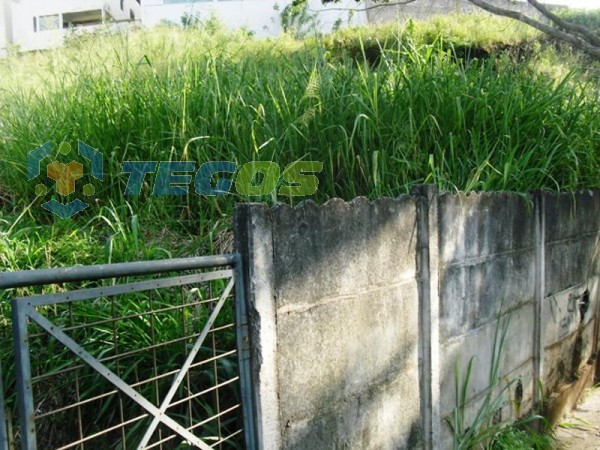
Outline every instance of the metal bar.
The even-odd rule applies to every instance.
[[[172,407],[184,403],[189,400],[197,398],[219,389],[220,388],[227,386],[238,381],[240,376],[235,376],[235,377],[217,384],[200,392],[198,392],[185,398],[176,401],[171,403],[168,407]],[[214,417],[219,416],[218,412]]]
[[[234,432],[215,443],[213,446],[221,444],[234,437],[240,434],[244,430],[238,430]]]
[[[101,375],[118,388],[126,395],[169,428],[194,445],[204,450],[213,450],[207,444],[162,412],[155,406],[126,383],[113,372],[101,363],[63,332],[62,330],[32,308],[28,308],[27,315],[65,346],[78,356]],[[35,450],[35,447],[30,447],[29,450]]]
[[[131,387],[135,388],[154,381],[160,380],[173,375],[177,373],[180,369],[176,369],[135,383],[130,384]],[[237,350],[232,350],[212,358],[205,359],[191,365],[190,369],[196,368],[214,361],[215,360],[219,360],[236,354]],[[120,392],[116,389],[93,397],[82,400],[79,404],[83,405],[95,401],[97,401]],[[35,416],[36,420],[42,418],[61,412],[66,411],[77,406],[77,404],[72,404],[67,406],[55,409]],[[46,378],[55,376],[58,374],[67,372],[66,371],[58,371],[42,376],[32,377],[32,381],[37,381]],[[78,370],[85,365],[77,365]],[[104,361],[99,358],[100,363]]]
[[[193,425],[190,429],[190,431],[200,427],[207,424],[214,420],[217,416],[222,417],[227,414],[228,414],[240,408],[240,404],[239,403],[232,406],[226,410],[222,411],[218,414],[210,417],[198,423]]]
[[[72,442],[62,447],[55,449],[58,450],[65,450],[74,447],[91,440],[106,434],[122,427],[136,422],[149,416],[147,414],[143,414],[123,422],[111,427],[105,429],[99,432],[89,435],[84,438],[77,441]]]
[[[237,404],[223,411],[218,414],[213,416],[198,423],[189,428],[190,432],[216,419],[217,416],[222,417],[234,411],[241,406]],[[158,446],[168,441],[173,439],[177,435],[171,435],[171,436],[155,442],[144,449],[149,450]],[[241,430],[236,431],[238,434]]]
[[[129,315],[125,315],[114,318],[100,320],[95,322],[91,322],[75,326],[63,327],[63,331],[71,331],[86,328],[97,327],[95,326],[109,324],[114,322],[118,322],[136,318],[141,318],[147,316],[151,316],[162,313],[184,309],[189,306],[197,306],[209,303],[215,303],[213,302],[219,299],[208,299],[188,303],[187,305],[178,305],[156,309],[152,309],[148,311],[135,313]],[[37,337],[42,335],[42,333],[30,335],[31,338]]]
[[[35,295],[19,298],[32,306],[41,306],[64,303],[102,297],[107,297],[169,287],[186,285],[227,278],[233,276],[233,270],[223,270],[206,273],[202,273],[184,276],[143,281],[103,287],[83,289],[52,294],[47,294]]]
[[[13,334],[17,373],[16,380],[20,423],[21,427],[21,440],[23,450],[35,450],[37,449],[32,385],[27,323],[27,313],[31,308],[22,302],[12,299],[11,304],[13,328]]]
[[[169,391],[166,395],[160,407],[161,416],[168,408],[172,399],[176,393],[188,370],[200,349],[210,329],[214,323],[221,309],[234,286],[234,279],[232,278],[223,292],[217,304],[209,317],[201,334],[196,341],[181,369],[175,379]],[[160,421],[159,416],[155,416],[138,446],[138,450],[144,448],[148,443]]]
[[[52,284],[66,282],[90,281],[111,278],[133,276],[190,270],[214,267],[231,266],[235,264],[236,258],[234,254],[212,256],[204,256],[188,258],[166,259],[162,260],[87,266],[7,272],[0,273],[0,288],[12,288]]]
[[[238,362],[240,381],[240,394],[241,398],[245,445],[248,450],[254,450],[256,447],[256,442],[253,422],[252,387],[250,363],[250,352],[247,311],[246,299],[244,289],[243,268],[241,262],[241,254],[235,253],[236,261],[234,268],[234,277],[236,284],[235,306],[236,322],[236,336],[238,352]]]
[[[1,360],[0,363],[0,450],[8,450],[8,441],[6,421],[5,410],[5,405],[3,391],[3,384],[2,371]]]
[[[119,359],[120,358],[128,357],[144,351],[163,347],[190,339],[198,337],[201,333],[196,333],[190,335],[158,343],[159,344],[152,345],[106,357],[98,358],[98,361],[103,363]],[[74,366],[47,374],[39,375],[32,378],[33,380],[38,381],[50,377],[80,369],[84,365],[76,365]],[[220,329],[231,328],[233,324],[217,329],[210,330],[211,333]]]

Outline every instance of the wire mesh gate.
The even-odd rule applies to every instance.
[[[0,288],[21,288],[11,299],[14,358],[1,357],[7,389],[0,393],[0,448],[15,448],[20,443],[23,449],[105,449],[253,448],[247,350],[247,325],[239,254],[71,268],[16,272],[0,274]],[[18,404],[18,421],[13,420],[15,397]]]

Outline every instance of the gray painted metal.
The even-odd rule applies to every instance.
[[[26,305],[14,298],[11,303],[14,347],[16,359],[17,391],[19,418],[21,425],[21,437],[23,450],[37,450],[34,414],[33,394],[32,389],[31,370],[27,324],[27,315],[25,309]]]
[[[233,277],[222,294],[218,302],[207,321],[204,328],[187,357],[182,367],[176,377],[169,391],[165,397],[159,411],[160,415],[154,415],[154,418],[149,426],[138,447],[138,450],[143,449],[147,445],[159,423],[163,421],[164,414],[169,407],[172,400],[198,352],[209,331],[217,317],[226,299],[233,288],[234,282]]]
[[[243,267],[241,261],[241,255],[236,252],[236,263],[234,267],[236,280],[236,297],[238,300],[236,303],[236,332],[238,355],[238,363],[240,374],[242,411],[243,415],[245,439],[246,445],[249,450],[254,450],[257,444],[252,399],[252,383],[251,378],[249,330],[246,299],[244,290]]]
[[[214,267],[231,266],[235,264],[236,258],[234,254],[207,256],[126,263],[75,267],[7,272],[0,273],[0,288],[11,288],[69,282],[96,280],[119,277],[191,270]]]
[[[140,292],[155,289],[178,286],[232,277],[234,272],[231,270],[223,270],[207,273],[203,273],[191,275],[138,282],[124,284],[97,288],[83,289],[75,291],[39,295],[17,298],[17,300],[24,301],[29,305],[34,306],[50,305],[83,300],[101,297],[105,297],[128,293]]]
[[[6,423],[4,399],[2,381],[2,368],[0,363],[0,450],[8,450],[8,440]]]
[[[22,449],[37,450],[35,423],[35,410],[32,386],[31,365],[28,340],[28,319],[35,322],[116,387],[154,417],[151,424],[137,449],[144,448],[158,425],[162,423],[194,446],[205,450],[213,448],[165,414],[224,304],[235,285],[236,293],[236,327],[245,440],[247,448],[255,449],[253,421],[250,389],[248,331],[240,256],[236,254],[227,255],[68,268],[0,273],[0,288],[10,288],[68,282],[87,281],[121,277],[229,266],[233,268],[223,270],[115,285],[50,294],[36,295],[12,299],[13,335],[16,359],[19,418],[22,428]],[[39,306],[52,305],[135,292],[193,284],[220,279],[230,279],[181,369],[179,370],[167,395],[159,408],[142,396],[101,362],[68,336],[65,332],[36,310]],[[8,449],[2,394],[0,390],[0,450]]]
[[[32,307],[25,305],[16,305],[23,316],[28,316],[36,322],[47,332],[53,336],[125,394],[151,414],[156,417],[160,417],[160,421],[194,445],[205,450],[211,450],[211,447],[206,444],[186,429],[164,414],[150,402],[138,393],[113,372],[86,351],[68,336],[59,328],[55,327],[50,321],[36,311]],[[28,428],[26,429],[28,436],[31,432],[33,439],[31,442],[35,442],[35,429]],[[31,389],[25,394],[30,397],[25,400],[33,405],[33,399],[31,393]],[[34,420],[22,423],[29,423],[33,426]],[[38,447],[27,447],[34,450]]]

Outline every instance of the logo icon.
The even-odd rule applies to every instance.
[[[76,192],[77,181],[84,178],[84,165],[75,159],[65,164],[55,159],[46,166],[46,176],[54,182],[56,192],[62,200]],[[88,204],[78,198],[65,203],[54,198],[42,204],[43,208],[63,219],[67,219],[87,208]],[[27,176],[30,181],[40,176],[42,171],[41,167],[43,160],[52,156],[52,143],[48,142],[28,153],[27,160]],[[84,158],[90,165],[90,176],[100,181],[103,181],[103,154],[81,141],[78,141],[78,155]],[[88,183],[83,186],[82,192],[84,196],[92,196],[95,192],[94,184]],[[58,149],[58,153],[67,156],[71,151],[70,143],[62,142]],[[36,195],[41,196],[45,195],[48,189],[45,185],[40,183],[35,188]]]

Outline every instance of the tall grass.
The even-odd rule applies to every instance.
[[[164,27],[115,35],[99,33],[71,40],[65,48],[0,60],[0,223],[1,263],[8,269],[115,261],[203,252],[212,245],[197,236],[212,236],[213,242],[228,226],[235,201],[291,201],[282,197],[246,198],[236,195],[203,198],[193,192],[184,197],[152,197],[153,176],[147,176],[140,197],[123,196],[127,175],[120,172],[125,160],[189,160],[199,164],[213,160],[247,161],[272,159],[283,167],[295,160],[307,159],[325,162],[315,199],[391,196],[407,193],[415,183],[436,183],[441,189],[526,191],[541,188],[557,190],[600,187],[600,118],[597,86],[573,71],[558,79],[537,72],[535,65],[514,62],[509,55],[473,60],[459,59],[448,44],[485,46],[491,52],[503,36],[517,46],[533,37],[490,17],[463,19],[435,19],[425,24],[409,23],[405,28],[357,29],[343,31],[328,38],[297,41],[285,36],[272,40],[256,40],[244,33],[227,33],[214,26],[207,29]],[[95,182],[96,192],[88,209],[66,223],[43,210],[34,190],[41,179],[26,182],[26,153],[49,140],[57,143],[79,139],[100,150],[105,156],[105,182]],[[375,65],[367,53],[375,43],[379,51]],[[137,238],[133,240],[131,224],[135,217]],[[63,246],[70,251],[56,252],[54,248]],[[489,32],[481,33],[483,19]]]
[[[300,159],[325,162],[315,199],[392,196],[408,192],[415,183],[434,183],[442,189],[524,191],[541,188],[558,190],[600,187],[600,115],[597,88],[572,71],[559,78],[538,73],[535,65],[515,63],[511,55],[471,60],[456,52],[457,46],[482,45],[489,54],[506,46],[529,42],[533,36],[488,18],[486,34],[478,21],[457,28],[453,19],[437,19],[427,24],[410,23],[406,28],[360,29],[345,31],[328,38],[297,41],[286,36],[273,40],[256,40],[244,33],[226,33],[213,26],[207,29],[165,27],[113,35],[101,33],[70,40],[66,48],[16,56],[0,61],[0,270],[6,270],[151,259],[223,251],[235,201],[262,200],[270,203],[301,200],[277,197],[245,198],[236,194],[206,198],[193,193],[183,197],[152,197],[153,176],[147,176],[140,197],[127,197],[123,194],[127,178],[121,171],[123,161],[207,161],[230,160],[240,164],[256,160],[276,161],[281,167]],[[98,183],[90,208],[65,222],[44,211],[34,191],[37,182],[26,182],[26,154],[46,141],[74,143],[78,138],[103,152],[105,159],[105,179]],[[5,292],[0,294],[2,328],[9,326]]]
[[[167,57],[172,30],[160,40],[149,42],[143,31],[136,39],[118,35],[102,45],[101,54],[112,51],[115,57],[95,60],[90,53],[78,60],[61,61],[62,52],[52,53],[47,62],[53,68],[44,90],[9,87],[3,96],[1,117],[2,147],[1,189],[17,202],[17,209],[34,199],[34,183],[23,183],[25,154],[43,142],[81,139],[103,151],[108,161],[108,180],[97,192],[98,204],[123,204],[124,175],[119,173],[123,160],[233,160],[241,163],[261,158],[285,164],[306,157],[326,162],[317,198],[392,195],[406,192],[413,183],[432,182],[445,189],[480,190],[525,190],[533,188],[569,189],[598,186],[597,92],[569,77],[557,83],[503,60],[459,65],[439,44],[417,46],[410,43],[384,53],[382,63],[375,68],[350,60],[329,62],[325,52],[314,49],[280,53],[281,43],[251,43],[258,49],[247,56],[214,42],[210,50],[186,47]],[[147,195],[132,201],[137,209],[142,201],[149,208],[173,204],[173,199],[147,201]],[[150,46],[142,57],[131,49],[140,44]],[[174,203],[190,208],[199,198],[190,198]],[[216,201],[201,201],[212,212]],[[186,30],[174,35],[192,33]]]

